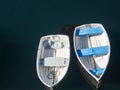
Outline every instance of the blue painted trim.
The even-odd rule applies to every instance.
[[[40,63],[40,65],[44,65],[44,59],[40,59],[39,65]]]
[[[103,46],[99,47],[89,48],[77,50],[77,52],[79,57],[89,56],[98,55],[106,55],[108,52],[108,46]]]
[[[76,30],[76,36],[85,36],[96,35],[104,33],[103,32],[102,28],[100,27],[94,28],[96,27],[92,27],[88,28],[80,28]]]
[[[95,70],[94,69],[90,70],[89,70],[92,74],[96,76],[102,74],[105,68],[99,68]]]

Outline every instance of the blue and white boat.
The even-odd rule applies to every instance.
[[[82,73],[85,77],[90,83],[91,84],[96,88],[99,88],[101,80],[102,77],[107,67],[109,61],[110,53],[110,44],[109,39],[107,33],[104,28],[101,24],[94,23],[92,24],[87,24],[79,26],[76,27],[74,31],[73,39],[74,43],[74,49],[82,71]]]
[[[50,88],[52,88],[56,85],[63,79],[67,72],[69,66],[70,58],[70,48],[69,37],[65,35],[61,35],[57,34],[58,35],[51,35],[43,36],[40,40],[39,46],[38,48],[37,59],[36,64],[37,74],[42,83],[46,86]]]

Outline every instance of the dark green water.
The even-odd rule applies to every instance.
[[[1,0],[0,3],[0,72],[0,90],[43,90],[43,85],[38,78],[36,72],[36,58],[37,50],[40,38],[45,35],[50,34],[61,33],[61,30],[67,26],[71,25],[75,25],[75,26],[84,24],[89,23],[102,23],[105,28],[107,31],[110,38],[111,44],[111,56],[109,65],[104,75],[103,81],[101,87],[102,90],[119,90],[120,88],[120,72],[119,67],[120,65],[119,54],[120,46],[119,48],[120,40],[120,28],[119,30],[120,22],[120,4],[119,0],[58,0],[60,1],[54,0]],[[53,89],[57,90],[92,90],[92,89],[82,76],[76,63],[76,60],[72,46],[71,45],[72,50],[71,57],[71,61],[69,69],[67,74],[63,80]]]

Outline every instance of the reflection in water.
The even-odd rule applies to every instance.
[[[67,24],[69,25],[64,25],[61,29],[61,33],[64,34],[68,35],[70,38],[71,39],[72,38],[75,26],[76,25],[71,25]]]

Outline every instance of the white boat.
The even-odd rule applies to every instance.
[[[85,76],[85,77],[90,83],[90,84],[96,88],[99,88],[100,86],[101,79],[105,71],[109,61],[110,53],[110,44],[108,36],[104,28],[101,24],[93,23],[91,24],[87,24],[79,26],[76,27],[74,33],[73,38],[74,44],[74,48],[79,64],[82,71],[83,76]]]
[[[48,36],[43,36],[40,41],[38,49],[37,58],[36,66],[37,70],[37,74],[42,83],[48,87],[49,87],[49,88],[54,86],[58,84],[63,78],[67,72],[69,66],[70,58],[70,48],[69,37],[65,35],[46,35]]]

